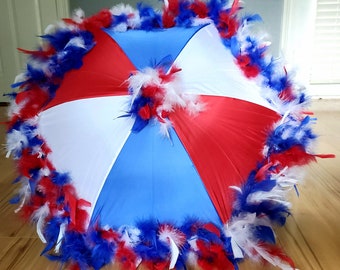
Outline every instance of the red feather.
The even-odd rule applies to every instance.
[[[30,178],[32,173],[32,170],[40,169],[44,167],[45,163],[43,159],[39,157],[39,154],[34,154],[33,156],[29,149],[25,149],[22,151],[22,155],[19,161],[18,162],[18,167],[20,174],[28,178]]]
[[[162,16],[162,21],[164,28],[170,28],[174,27],[176,23],[175,22],[175,17],[170,11],[166,10],[166,12],[165,10]]]
[[[157,94],[162,92],[162,88],[158,87],[160,86],[154,85],[147,85],[142,88],[142,95],[143,97],[147,97],[154,98]]]
[[[50,177],[44,176],[39,182],[37,186],[37,191],[42,194],[49,199],[50,199],[51,202],[55,200],[56,200],[59,195],[61,189],[59,188],[52,182]]]
[[[139,109],[138,114],[143,120],[149,120],[151,118],[152,112],[151,114],[151,109],[149,105],[147,105],[143,106],[143,107]]]
[[[292,88],[289,86],[279,93],[279,95],[278,95],[281,100],[287,101],[289,102],[295,99],[295,97],[293,93]]]
[[[91,32],[97,31],[98,30],[102,28],[106,28],[110,26],[112,22],[112,15],[110,11],[106,9],[104,9],[97,14],[89,18],[84,20],[80,26]]]
[[[220,231],[213,223],[205,223],[203,227],[209,231],[213,233],[219,237],[221,236]]]
[[[23,53],[31,55],[38,58],[43,58],[45,59],[55,54],[55,49],[51,46],[50,46],[45,50],[41,50],[33,51],[20,48],[18,48],[18,52],[19,51]]]
[[[64,18],[61,20],[67,24],[74,25],[79,25],[79,24],[70,18]]]
[[[162,21],[164,28],[170,28],[175,26],[175,19],[179,13],[179,1],[177,0],[171,0],[173,1],[169,1],[169,3],[168,7],[165,7],[163,11],[162,20]]]
[[[270,162],[260,168],[257,172],[255,176],[255,178],[257,181],[261,181],[265,179],[268,173],[268,170],[274,165],[272,164],[274,163]]]
[[[255,77],[259,74],[260,70],[257,66],[252,64],[248,55],[240,55],[238,56],[237,57],[237,63],[247,78],[251,78]]]
[[[30,201],[25,205],[24,205],[20,211],[20,216],[25,220],[31,220],[29,219],[33,216],[31,215],[42,206],[45,204],[44,198],[40,197],[42,196],[33,195],[30,197]]]
[[[101,236],[104,239],[109,242],[117,242],[119,238],[119,234],[117,232],[110,228],[109,230],[100,230]]]
[[[230,262],[224,249],[223,246],[215,244],[209,243],[207,243],[202,240],[197,240],[196,243],[197,243],[198,253],[199,254],[198,259],[198,264],[201,269],[206,270],[210,270],[214,269],[218,270],[222,269],[229,270],[234,269],[234,265]]]
[[[120,242],[118,245],[115,256],[118,262],[122,264],[123,268],[121,269],[131,270],[135,270],[136,268],[137,255],[135,254],[133,250],[126,247],[125,248],[124,242]]]
[[[142,264],[145,265],[147,269],[152,270],[168,270],[169,268],[170,262],[168,261],[162,261],[156,262],[150,261],[146,261]]]
[[[230,11],[230,14],[233,15],[237,12],[240,7],[239,2],[239,0],[234,0]]]
[[[175,67],[177,66],[172,66],[170,70],[167,74],[165,74],[161,72],[159,72],[159,77],[161,78],[162,82],[162,83],[166,83],[171,81],[173,80],[176,73],[181,71],[181,68]]]
[[[289,149],[288,150],[281,153],[275,153],[271,154],[270,159],[274,164],[278,163],[279,164],[284,168],[284,167],[299,166],[305,165],[313,161],[317,161],[315,155],[309,154],[300,146],[294,146]]]
[[[220,15],[218,27],[220,34],[222,38],[231,38],[236,32],[239,26],[238,22],[233,15],[229,12],[221,12]]]
[[[23,103],[24,105],[22,109],[20,110],[19,115],[21,119],[29,119],[35,117],[42,109],[47,103],[49,100],[49,96],[47,92],[42,89],[38,87],[37,87],[18,93],[15,100],[17,104],[19,104]]]
[[[85,233],[86,231],[87,224],[89,217],[89,215],[87,211],[78,207],[76,210],[76,215],[75,226],[70,230],[74,230],[81,233]]]
[[[190,6],[190,9],[200,18],[204,18],[208,17],[208,8],[205,2],[203,2],[199,0],[195,0]]]
[[[81,270],[80,265],[79,267],[78,263],[73,263],[69,265],[71,266],[67,267],[71,270]]]
[[[295,269],[295,266],[293,260],[284,253],[283,250],[275,245],[271,245],[267,243],[263,242],[261,242],[257,245],[260,247],[264,249],[273,257],[279,258],[281,260],[289,265],[293,269]]]

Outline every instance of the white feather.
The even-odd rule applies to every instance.
[[[7,153],[6,157],[8,158],[13,151],[21,151],[22,148],[29,143],[28,142],[27,136],[20,131],[18,130],[12,130],[11,132],[7,134],[7,138],[6,145]]]
[[[110,10],[110,11],[112,14],[112,15],[116,16],[124,14],[130,14],[135,12],[135,10],[132,6],[128,4],[120,3],[120,4],[113,6]]]
[[[31,195],[31,190],[29,182],[29,180],[25,178],[24,178],[21,180],[23,184],[18,193],[19,193],[19,195],[22,199],[21,198],[21,202],[19,206],[19,207],[13,212],[18,213],[29,199]]]
[[[252,246],[253,230],[255,225],[262,225],[271,227],[269,221],[265,218],[261,218],[256,217],[256,213],[247,213],[237,217],[233,217],[231,221],[224,225],[224,232],[226,236],[231,238],[233,242],[233,252],[235,251],[236,256],[240,256],[240,249],[249,256],[251,256],[253,247]]]
[[[200,100],[198,96],[196,95],[184,93],[183,92],[182,97],[186,104],[186,110],[191,116],[195,116],[200,112],[205,110],[206,109],[206,105],[202,102]]]
[[[43,243],[47,243],[47,242],[43,234],[43,229],[45,225],[45,220],[48,215],[49,215],[50,211],[49,207],[47,203],[45,203],[45,204],[34,212],[31,219],[37,222],[37,233],[40,239]]]
[[[297,270],[296,268],[292,268],[287,262],[283,261],[279,257],[273,256],[260,246],[255,244],[256,243],[252,243],[252,245],[254,249],[262,258],[273,265],[278,267],[283,270],[292,270],[296,269]]]
[[[71,46],[82,48],[85,48],[85,44],[83,38],[79,37],[75,37],[71,38],[65,46],[66,49],[68,47]]]
[[[160,134],[165,137],[167,137],[171,142],[171,137],[169,131],[169,130],[172,125],[171,121],[167,119],[163,119],[164,121],[165,122],[160,122]]]
[[[283,197],[281,193],[282,193],[281,189],[276,192],[275,193],[273,189],[269,192],[260,191],[252,193],[247,196],[247,203],[254,204],[258,204],[265,201],[277,201],[283,203],[281,204],[285,204],[286,203],[282,200],[279,200]]]
[[[141,19],[138,11],[133,8],[129,5],[128,5],[121,3],[111,8],[110,11],[114,16],[118,16],[124,14],[128,17],[127,22],[128,23],[122,23],[114,27],[113,30],[120,32],[123,32],[130,28],[132,29],[139,28],[141,24]]]
[[[44,34],[49,35],[50,35],[56,32],[57,28],[55,24],[51,24],[47,25],[47,26],[44,31]]]
[[[15,83],[23,82],[27,80],[27,77],[25,73],[21,73],[19,74],[15,77],[14,82]]]
[[[85,17],[85,12],[80,8],[78,8],[74,10],[72,14],[72,20],[76,22],[77,23],[82,23]]]
[[[182,242],[181,236],[177,233],[179,233],[177,230],[170,226],[165,226],[160,232],[158,237],[160,241],[164,242],[165,243],[169,246],[171,255],[169,269],[173,269],[174,268],[178,258],[180,252],[177,244]]]
[[[128,24],[123,22],[124,23],[121,23],[113,27],[112,30],[115,32],[126,32],[128,29]]]
[[[237,191],[241,194],[243,193],[241,188],[237,186],[229,186],[229,188]]]
[[[59,253],[62,242],[62,240],[65,234],[67,224],[66,223],[62,223],[60,226],[60,228],[58,236],[57,243],[55,247],[55,252],[58,253]]]
[[[151,68],[147,68],[142,71],[144,72],[137,72],[128,79],[128,81],[130,88],[132,92],[132,104],[135,99],[140,93],[140,91],[143,85],[152,85],[150,84],[160,85],[161,81],[158,74],[157,70]]]
[[[24,104],[22,103],[18,104],[14,101],[12,102],[11,102],[7,113],[10,119],[15,115],[19,115],[20,111],[24,106]]]
[[[134,246],[140,242],[139,235],[140,235],[140,231],[138,228],[125,226],[119,229],[119,232],[121,236],[121,241],[125,242],[125,246],[133,248]]]
[[[192,251],[189,251],[187,254],[187,260],[188,264],[193,266],[197,266],[197,263],[198,257],[196,253]]]
[[[209,18],[193,18],[192,20],[192,24],[190,25],[195,26],[197,26],[209,24],[211,24],[214,22]]]
[[[254,260],[258,260],[261,258],[269,262],[275,266],[277,266],[284,270],[293,269],[287,262],[283,261],[278,257],[274,256],[269,253],[258,243],[253,231],[256,226],[266,226],[270,227],[270,221],[266,218],[260,217],[262,218],[257,217],[255,213],[247,213],[237,217],[233,217],[229,223],[225,224],[224,229],[224,233],[226,236],[231,238],[231,242],[234,258],[243,258],[243,253],[245,254]]]
[[[174,240],[170,237],[169,238],[170,243],[171,257],[170,262],[169,269],[171,269],[175,268],[176,263],[178,259],[180,253],[179,249]]]

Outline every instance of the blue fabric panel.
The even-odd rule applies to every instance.
[[[171,129],[171,141],[160,134],[158,124],[149,124],[141,132],[131,134],[111,170],[96,203],[91,222],[95,222],[98,216],[102,226],[109,225],[116,229],[123,225],[133,226],[139,220],[154,218],[161,222],[183,222],[186,217],[195,217],[204,222],[212,222],[220,226],[221,221],[209,197],[195,168],[173,129]]]
[[[169,60],[171,61],[170,65],[164,65],[167,67],[171,66],[172,62],[176,59],[180,52],[195,33],[205,25],[198,26],[187,28],[176,27],[167,29],[162,29],[150,31],[140,30],[131,30],[124,32],[115,32],[109,29],[104,29],[104,31],[112,37],[119,45],[138,70],[140,70],[146,67],[154,67],[159,64]]]

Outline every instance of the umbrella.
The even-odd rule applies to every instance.
[[[213,1],[209,2],[169,1],[160,13],[145,5],[139,5],[137,10],[121,4],[87,19],[78,10],[75,16],[47,29],[42,46],[36,51],[21,50],[30,55],[25,73],[18,76],[14,87],[19,87],[19,92],[11,95],[12,102],[7,140],[8,155],[12,154],[17,161],[19,176],[17,180],[23,187],[13,202],[19,202],[18,211],[37,222],[37,233],[46,246],[42,253],[54,260],[58,260],[76,269],[99,268],[113,261],[120,263],[124,269],[135,269],[141,264],[151,269],[182,269],[187,264],[197,265],[204,269],[233,269],[239,260],[247,256],[264,259],[275,265],[294,268],[293,262],[276,247],[272,224],[283,224],[290,210],[284,195],[296,185],[295,168],[316,159],[309,148],[315,136],[311,130],[312,118],[304,113],[308,100],[303,91],[295,84],[282,64],[267,55],[267,41],[252,35],[252,25],[261,18],[257,16],[239,15],[239,2]]]

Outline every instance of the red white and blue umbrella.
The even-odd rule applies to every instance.
[[[315,136],[311,130],[312,118],[304,113],[307,101],[303,91],[294,83],[283,66],[267,54],[267,42],[252,35],[251,27],[259,16],[240,16],[238,2],[212,1],[208,3],[183,1],[172,1],[166,4],[161,14],[143,4],[135,10],[128,6],[121,5],[86,19],[78,15],[48,29],[42,47],[33,52],[23,51],[30,54],[26,72],[20,75],[14,85],[21,90],[12,96],[7,144],[8,152],[17,160],[19,175],[17,181],[22,183],[21,195],[15,198],[23,215],[36,221],[38,236],[47,244],[43,254],[77,269],[99,268],[111,262],[121,263],[124,269],[135,269],[142,264],[151,269],[184,269],[186,264],[197,264],[203,269],[233,269],[244,256],[264,259],[284,269],[294,267],[293,262],[276,247],[272,223],[284,224],[290,209],[284,195],[297,184],[296,168],[315,159],[310,146]]]

